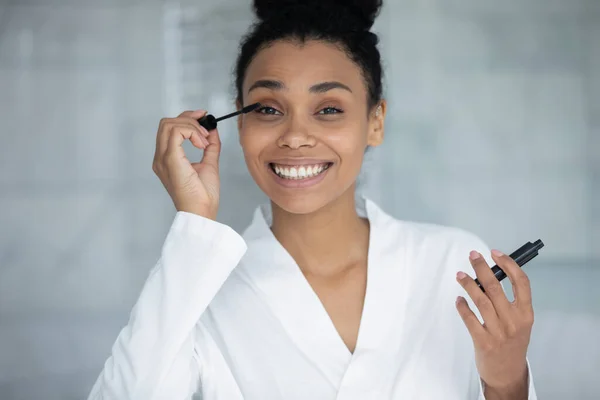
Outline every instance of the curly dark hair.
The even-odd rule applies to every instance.
[[[254,0],[254,10],[258,20],[250,29],[249,33],[242,39],[235,69],[236,79],[235,83],[238,101],[243,105],[243,92],[242,88],[247,68],[258,52],[279,40],[286,40],[304,43],[309,40],[318,40],[336,45],[354,62],[361,68],[368,94],[367,103],[369,110],[380,102],[383,94],[382,83],[383,74],[380,53],[377,47],[379,40],[378,36],[370,30],[382,6],[382,0]]]

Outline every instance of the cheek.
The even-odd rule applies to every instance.
[[[239,133],[240,137],[240,144],[242,148],[247,165],[250,170],[255,169],[260,162],[260,157],[262,152],[271,145],[272,139],[258,131],[248,129],[244,129]]]
[[[353,129],[352,130],[348,129],[335,132],[329,134],[326,139],[331,148],[335,150],[339,154],[342,159],[350,157],[352,158],[358,155],[362,155],[367,147],[367,136],[365,132],[364,134],[362,126],[359,130]]]

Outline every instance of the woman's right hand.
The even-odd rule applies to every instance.
[[[192,213],[215,220],[218,211],[220,186],[218,165],[221,146],[219,135],[216,129],[209,132],[196,121],[205,115],[207,111],[199,110],[197,111],[187,111],[181,114],[176,118],[165,118],[160,121],[157,135],[156,148],[152,169],[159,178],[172,199],[177,210]],[[181,145],[188,139],[196,148],[205,150],[201,161],[193,163],[188,160]]]

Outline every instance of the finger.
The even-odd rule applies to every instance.
[[[160,120],[156,141],[156,145],[155,158],[159,158],[163,156],[168,146],[168,140],[172,125],[175,123],[175,119],[171,118],[164,118]]]
[[[171,131],[171,135],[176,135],[179,131],[185,139],[189,139],[194,146],[199,149],[205,149],[209,144],[208,140],[200,134],[196,128],[193,125],[184,123],[173,124]]]
[[[511,305],[501,284],[498,280],[482,255],[475,251],[471,251],[469,258],[476,275],[479,282],[485,290],[485,293],[492,302],[497,313],[501,320],[506,321],[510,318],[511,309]]]
[[[485,323],[485,325],[490,332],[494,334],[498,334],[502,332],[502,327],[501,322],[497,314],[494,306],[491,300],[479,287],[474,280],[467,274],[461,271],[457,275],[457,280],[466,291],[479,311]]]
[[[203,137],[207,138],[209,135],[209,131],[199,123],[197,119],[191,118],[184,118],[185,121],[189,121],[190,124],[197,128]]]
[[[513,259],[497,250],[492,250],[492,257],[496,263],[506,274],[510,280],[513,288],[515,303],[518,307],[532,307],[532,301],[530,281],[527,275],[518,265]]]
[[[205,115],[207,111],[201,110],[196,111],[187,111],[181,114],[177,119],[183,122],[189,123],[196,127],[204,137],[208,137],[209,133],[207,129],[202,126],[198,121],[198,119]]]
[[[181,113],[178,117],[179,118],[183,117],[190,118],[197,120],[201,118],[207,114],[207,110],[197,110],[193,111],[189,110]]]
[[[483,325],[482,325],[477,317],[470,308],[467,302],[463,297],[459,296],[456,301],[456,307],[461,317],[469,332],[474,339],[485,336],[487,333]]]
[[[160,121],[159,128],[159,132],[157,136],[157,150],[162,150],[158,153],[164,154],[168,146],[168,140],[172,126],[184,124],[184,125],[189,124],[198,130],[201,136],[208,137],[208,131],[198,123],[198,121],[192,117],[180,116],[176,118],[164,118]],[[179,115],[201,115],[200,111],[206,113],[205,111],[200,110],[197,112],[187,111]],[[205,148],[208,144],[208,141],[202,141],[205,142]]]
[[[205,148],[202,160],[201,162],[212,166],[218,169],[219,160],[220,156],[221,148],[221,143],[218,130],[216,129],[211,131],[207,139],[209,143],[208,147]]]
[[[185,154],[182,145],[185,140],[190,140],[194,146],[200,149],[205,149],[209,145],[207,140],[201,136],[193,126],[188,124],[175,124],[170,127],[170,129],[167,141],[168,141],[167,148],[163,156],[167,157],[171,155],[177,157],[185,157]]]

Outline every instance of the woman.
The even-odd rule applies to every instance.
[[[237,107],[260,102],[261,109],[238,118],[240,141],[248,168],[254,180],[270,199],[270,206],[258,209],[243,238],[215,220],[219,203],[219,136],[216,130],[208,132],[196,122],[206,111],[187,112],[160,122],[153,168],[169,193],[178,211],[156,267],[152,270],[129,321],[117,339],[111,355],[93,389],[89,399],[189,399],[198,391],[206,399],[484,399],[534,399],[535,395],[526,358],[533,318],[528,277],[508,257],[494,251],[492,257],[511,277],[516,294],[516,302],[509,302],[482,255],[489,251],[477,237],[457,229],[398,221],[387,215],[369,200],[355,197],[356,180],[367,148],[382,144],[387,103],[382,99],[381,68],[376,35],[369,31],[381,6],[381,0],[347,1],[294,1],[254,0],[258,21],[242,44],[236,71]],[[201,163],[189,163],[181,147],[186,139],[205,152]],[[486,292],[480,290],[472,278],[461,271],[469,258]],[[459,294],[466,292],[473,301],[471,308]]]

